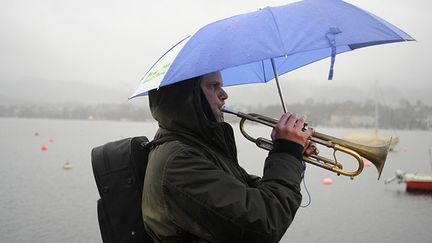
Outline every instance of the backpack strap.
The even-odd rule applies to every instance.
[[[143,144],[149,151],[158,146],[166,142],[178,140],[181,140],[181,137],[177,135],[169,135],[164,137],[156,139],[155,139],[150,142],[145,143]]]
[[[209,151],[209,149],[202,144],[191,140],[185,137],[180,134],[174,133],[172,133],[168,135],[161,138],[156,139],[146,144],[147,148],[150,150],[166,142],[173,141],[177,141],[195,148],[199,148],[201,152],[203,152],[209,159],[216,160],[215,156]]]

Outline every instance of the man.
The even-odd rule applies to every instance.
[[[308,141],[313,129],[303,130],[304,121],[293,114],[287,113],[282,116],[272,134],[274,147],[266,159],[262,179],[249,175],[239,166],[232,127],[223,121],[223,114],[221,108],[228,97],[224,90],[220,72],[216,72],[184,81],[149,92],[150,107],[153,117],[159,122],[159,129],[154,139],[170,136],[177,139],[158,146],[151,151],[144,186],[143,215],[146,228],[157,242],[278,242],[292,221],[301,202],[300,183],[303,170],[302,157],[305,146],[309,154],[314,152]]]

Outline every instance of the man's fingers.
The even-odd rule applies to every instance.
[[[316,145],[312,143],[310,146],[310,154],[314,154],[317,155],[319,152],[319,150],[317,146]]]
[[[303,129],[304,125],[305,122],[303,118],[298,118],[300,119],[297,119],[294,125],[294,128],[299,129]]]
[[[318,155],[319,151],[319,150],[316,145],[316,144],[312,142],[311,143],[309,139],[308,142],[306,144],[306,148],[304,152],[307,156],[312,155]]]
[[[295,127],[295,125],[298,119],[296,115],[295,114],[291,114],[291,115],[288,120],[286,124],[288,128],[289,127]]]
[[[278,125],[282,126],[286,125],[287,122],[292,114],[289,112],[287,112],[283,114],[278,122]]]
[[[308,135],[306,136],[311,137],[313,135],[314,131],[314,129],[309,127],[308,129],[304,130],[304,132]]]
[[[308,140],[314,132],[312,128],[305,129],[305,122],[304,118],[292,113],[287,112],[283,114],[273,130],[271,136],[273,141],[280,139],[284,139],[293,141],[300,144],[306,149]]]

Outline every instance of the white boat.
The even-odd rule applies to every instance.
[[[73,167],[73,165],[68,161],[64,163],[63,168],[66,170],[72,169]]]

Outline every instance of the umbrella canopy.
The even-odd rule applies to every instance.
[[[327,57],[331,57],[329,80],[333,75],[333,65],[336,54],[360,48],[374,45],[413,40],[413,38],[395,26],[372,14],[355,6],[339,0],[306,0],[276,7],[267,7],[254,12],[239,15],[214,22],[198,30],[195,34],[180,41],[159,59],[144,76],[135,92],[130,98],[145,95],[150,90],[215,71],[221,71],[225,86],[269,81],[282,74]]]

